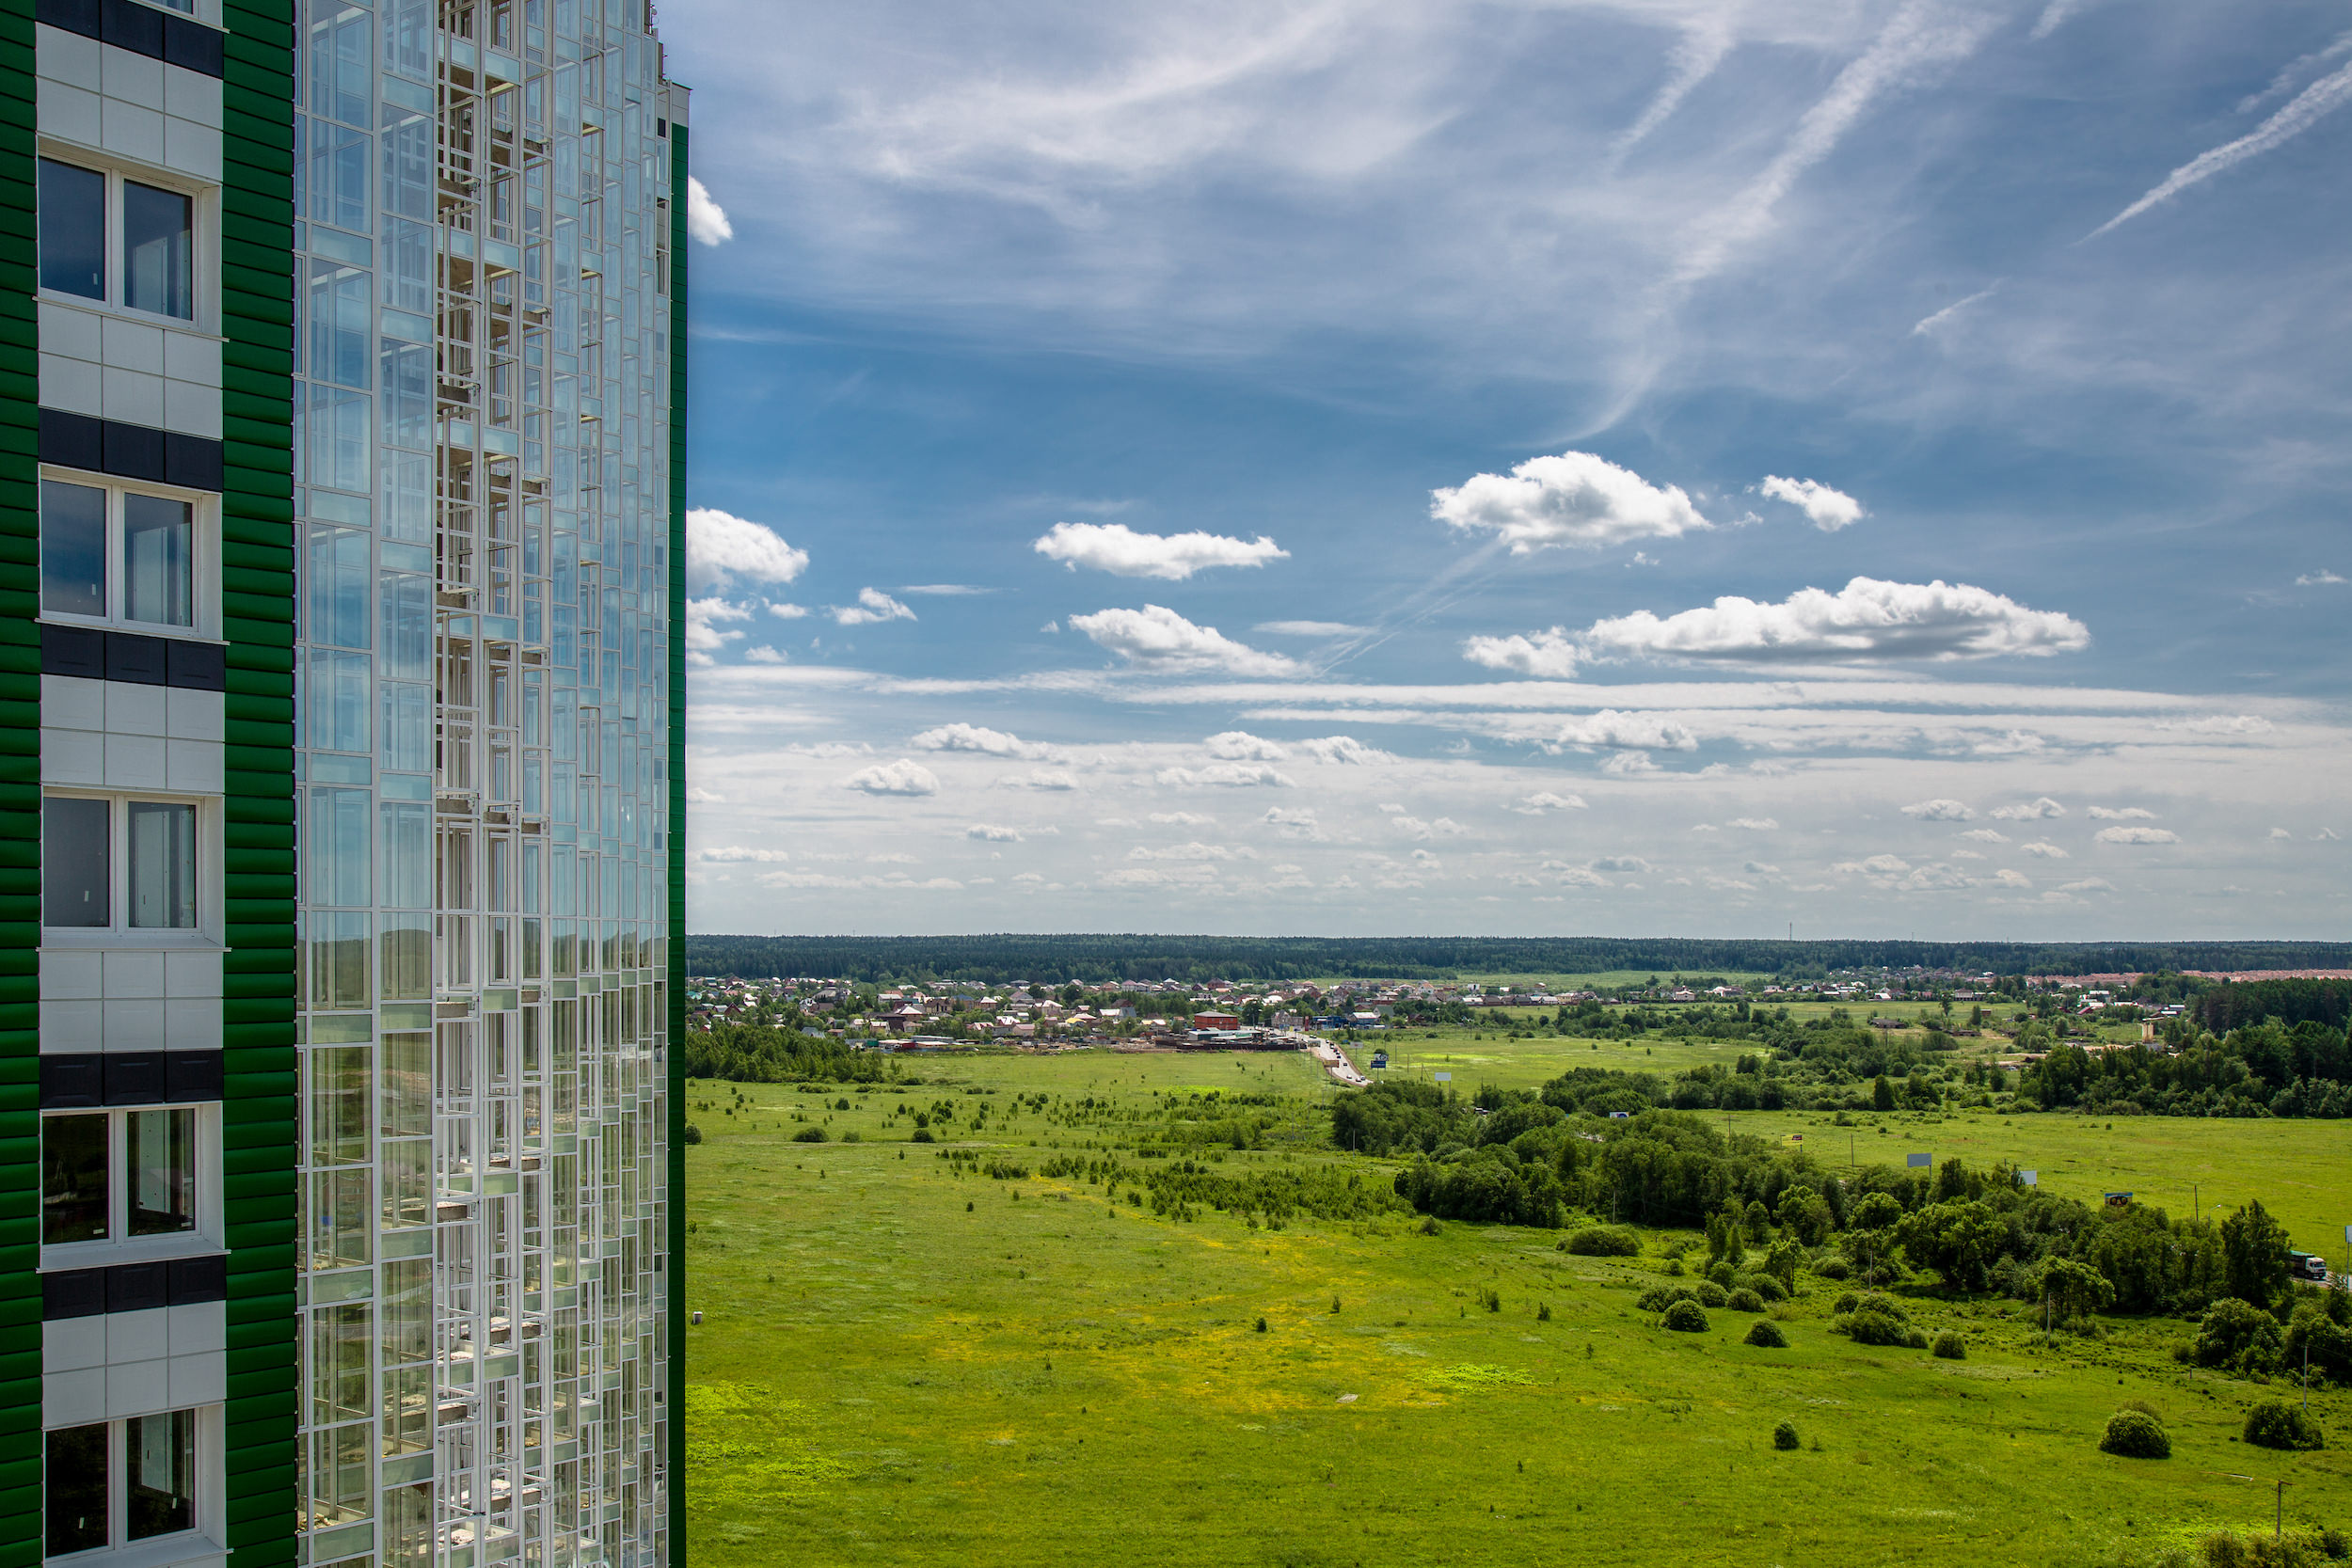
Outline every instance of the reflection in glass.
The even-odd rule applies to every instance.
[[[195,1114],[192,1108],[132,1112],[128,1116],[130,1190],[129,1233],[134,1237],[184,1233],[195,1229]]]
[[[193,625],[192,508],[187,502],[132,493],[124,497],[124,616],[130,620],[183,626]]]
[[[54,1557],[102,1547],[108,1544],[108,1424],[102,1422],[47,1433],[43,1487],[46,1506],[45,1556]]]
[[[108,1114],[102,1112],[48,1116],[41,1118],[40,1140],[42,1170],[42,1245],[58,1245],[109,1238]]]
[[[45,797],[43,803],[42,882],[44,925],[55,927],[104,927],[111,924],[108,851],[109,801],[68,797]]]
[[[179,1411],[131,1418],[125,1424],[125,1455],[128,1469],[127,1508],[127,1537],[135,1541],[194,1528],[193,1495],[195,1481],[194,1411]]]
[[[45,158],[39,160],[39,287],[97,301],[104,298],[105,247],[105,175],[92,170]]]
[[[133,801],[128,808],[130,925],[137,928],[194,929],[196,923],[196,808],[191,804]]]
[[[45,479],[40,483],[40,556],[41,607],[44,611],[103,617],[107,613],[106,577],[106,494],[103,489]]]
[[[128,308],[183,319],[193,319],[191,229],[192,201],[184,195],[132,182],[123,182],[123,304]]]

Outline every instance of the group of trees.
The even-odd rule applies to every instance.
[[[826,1081],[847,1083],[883,1083],[898,1077],[897,1062],[878,1053],[854,1051],[829,1037],[772,1025],[720,1023],[707,1030],[689,1029],[683,1043],[686,1077],[748,1083]]]
[[[2091,1114],[2344,1117],[2352,1115],[2352,1045],[2344,1027],[2312,1016],[2289,1023],[2272,1016],[2217,1036],[2189,1027],[2179,1032],[2170,1049],[2136,1048],[2090,1053],[2071,1044],[2057,1044],[2019,1076],[2019,1096],[2045,1108],[2077,1107]]]

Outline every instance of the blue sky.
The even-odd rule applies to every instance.
[[[1034,3],[781,8],[750,0],[670,0],[660,17],[673,75],[695,87],[692,397],[691,924],[699,931],[1098,930],[2100,937],[2341,935],[2346,913],[2352,370],[2352,19],[2340,5],[1839,0],[1836,4]]]

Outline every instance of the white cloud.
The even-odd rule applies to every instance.
[[[1753,832],[1772,832],[1779,830],[1780,824],[1775,818],[1768,816],[1741,816],[1728,819],[1727,826]]]
[[[2093,819],[2122,821],[2156,819],[2156,813],[2138,807],[2114,808],[2094,805],[2089,808],[2088,816]]]
[[[2040,859],[2061,860],[2071,858],[2067,850],[2046,840],[2036,840],[2020,846],[2023,852]]]
[[[1652,713],[1622,713],[1613,709],[1603,709],[1597,713],[1566,722],[1554,738],[1555,745],[1598,748],[1692,751],[1699,745],[1696,735],[1682,721]]]
[[[787,656],[771,646],[758,645],[746,649],[744,656],[747,661],[766,665],[782,665],[789,662]]]
[[[1343,735],[1297,741],[1301,750],[1325,763],[1369,766],[1391,763],[1397,760],[1392,753],[1366,745],[1350,736]]]
[[[1160,769],[1155,776],[1160,784],[1182,786],[1248,787],[1259,786],[1292,787],[1295,782],[1274,768],[1262,765],[1235,763],[1214,763],[1199,768],[1174,768]]]
[[[997,781],[997,786],[1007,788],[1023,788],[1057,792],[1075,790],[1078,786],[1075,777],[1069,772],[1052,769],[1035,769],[1025,777],[1006,778]]]
[[[784,850],[739,847],[722,847],[699,851],[696,857],[699,861],[713,863],[780,863],[791,861],[789,853]]]
[[[1588,863],[1592,870],[1609,872],[1648,874],[1658,869],[1653,863],[1638,856],[1612,856],[1594,859]]]
[[[731,224],[723,209],[713,199],[701,181],[690,175],[688,181],[688,201],[687,225],[690,238],[706,246],[716,246],[735,237]]]
[[[1256,567],[1289,556],[1266,535],[1252,542],[1197,531],[1174,535],[1157,535],[1136,531],[1121,524],[1073,524],[1060,522],[1032,543],[1034,550],[1071,567],[1089,566],[1120,576],[1182,580],[1205,568],[1221,566]]]
[[[1912,868],[1909,863],[1895,855],[1881,853],[1862,860],[1839,863],[1831,867],[1832,871],[1848,874],[1859,873],[1877,877],[1895,876],[1909,872]]]
[[[2114,885],[2103,879],[2091,878],[2061,884],[2061,891],[2074,894],[2091,892],[2114,892]]]
[[[810,559],[806,551],[792,546],[767,526],[711,508],[695,508],[687,514],[689,592],[718,593],[735,581],[790,583],[807,567]]]
[[[770,614],[781,619],[793,620],[804,618],[809,612],[803,606],[788,602],[770,601],[765,605]]]
[[[1204,744],[1211,756],[1227,761],[1279,761],[1287,759],[1288,752],[1278,743],[1240,731],[1228,731],[1208,737]]]
[[[2051,798],[2044,796],[2030,801],[1996,807],[1990,814],[1995,819],[2020,821],[2062,818],[2067,815],[2066,807]]]
[[[929,769],[908,759],[901,758],[886,764],[878,764],[861,770],[843,781],[844,786],[875,796],[920,797],[937,794],[940,782]]]
[[[2034,884],[2023,874],[2011,868],[2002,868],[1994,873],[1992,879],[1997,885],[2019,889],[2030,889]]]
[[[1223,636],[1213,627],[1199,626],[1165,607],[1148,605],[1142,610],[1112,609],[1070,617],[1070,624],[1102,647],[1140,668],[1173,673],[1219,671],[1239,675],[1272,676],[1303,673],[1303,667],[1290,658],[1255,650]]]
[[[1237,858],[1250,858],[1248,849],[1237,851],[1230,847],[1195,841],[1160,848],[1139,846],[1130,848],[1129,858],[1135,860],[1183,863],[1230,862]]]
[[[1563,886],[1602,888],[1611,886],[1607,879],[1588,868],[1578,866],[1558,867],[1557,883]]]
[[[1345,623],[1310,620],[1281,620],[1261,623],[1252,629],[1265,634],[1319,638],[1336,638],[1363,635],[1371,628]]]
[[[1451,818],[1440,816],[1432,821],[1424,821],[1408,815],[1396,815],[1389,818],[1391,827],[1406,835],[1424,841],[1436,836],[1457,836],[1468,831]]]
[[[1054,746],[1024,740],[1016,735],[958,721],[923,731],[912,736],[909,744],[926,751],[972,752],[1011,759],[1041,761],[1060,760],[1062,753]]]
[[[1017,829],[1009,826],[983,824],[974,824],[966,829],[966,837],[971,840],[992,843],[1025,843],[1025,835]]]
[[[1907,584],[1856,577],[1836,594],[1816,588],[1802,589],[1778,605],[1731,595],[1717,598],[1711,608],[1689,610],[1662,619],[1648,610],[1597,622],[1577,640],[1587,657],[1634,657],[1765,661],[1865,661],[1896,658],[1953,659],[2019,655],[2039,657],[2079,650],[2090,643],[2088,628],[2061,612],[2033,610],[1995,593],[1963,584]]]
[[[997,592],[992,588],[974,585],[952,583],[901,585],[899,592],[910,595],[953,597],[986,595]]]
[[[1779,874],[1780,868],[1776,865],[1749,860],[1743,866],[1743,870],[1752,875],[1774,876]]]
[[[2095,238],[2198,183],[2290,140],[2352,99],[2352,66],[2346,66],[2312,84],[2252,133],[2207,151],[2175,169],[2162,182],[2087,237]]]
[[[2268,840],[2277,841],[2292,841],[2293,835],[2290,831],[2281,827],[2275,827],[2268,832]]]
[[[1975,812],[1963,802],[1947,798],[1936,798],[1909,804],[1900,808],[1903,815],[1924,821],[1965,821],[1973,819]]]
[[[1216,819],[1203,814],[1183,811],[1151,813],[1148,819],[1154,824],[1181,826],[1199,828],[1216,826]]]
[[[727,642],[743,639],[747,634],[740,630],[723,629],[722,623],[750,619],[752,613],[746,607],[715,597],[689,599],[687,622],[684,639],[689,662],[699,667],[707,667],[715,663],[715,656]]]
[[[1967,830],[1957,836],[1964,840],[1983,843],[2003,844],[2010,842],[2007,836],[1996,830],[1986,828]]]
[[[2146,827],[2118,827],[2105,828],[2092,836],[2099,843],[2139,846],[2178,843],[2178,835],[2171,831]]]
[[[1475,664],[1539,678],[1566,679],[1574,676],[1581,652],[1562,627],[1556,626],[1531,636],[1517,634],[1502,637],[1479,635],[1469,638],[1463,644],[1465,657]]]
[[[1847,494],[1815,481],[1768,476],[1757,485],[1761,495],[1787,502],[1802,510],[1816,529],[1833,533],[1858,521],[1867,514],[1859,501]]]
[[[1262,821],[1275,828],[1283,838],[1320,842],[1326,837],[1313,810],[1287,810],[1279,807],[1268,809]]]
[[[829,606],[829,612],[838,625],[846,626],[886,623],[900,620],[914,621],[917,618],[910,607],[871,586],[860,589],[857,606]]]
[[[2331,570],[2323,569],[2313,572],[2299,574],[2295,580],[2296,586],[2324,586],[2342,585],[2348,580]]]
[[[1993,285],[1964,297],[1933,312],[1915,323],[1911,330],[1911,335],[1933,338],[1937,332],[1967,309],[1990,297],[1998,291],[2001,282],[1997,281]]]
[[[1552,811],[1587,809],[1587,803],[1579,796],[1572,794],[1565,795],[1545,791],[1529,795],[1513,803],[1508,809],[1522,815],[1536,816]]]
[[[1602,772],[1618,777],[1631,777],[1663,772],[1652,760],[1647,751],[1631,750],[1615,752],[1601,765]]]
[[[1712,527],[1678,486],[1654,487],[1630,471],[1592,453],[1570,451],[1555,456],[1536,456],[1516,466],[1508,477],[1482,472],[1459,486],[1434,490],[1431,515],[1458,531],[1491,533],[1519,555],[1555,545],[1597,548],[1645,539],[1674,537]]]

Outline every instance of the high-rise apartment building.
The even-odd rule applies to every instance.
[[[0,1566],[43,1559],[118,1568],[208,1563],[653,1568],[681,1542],[676,1055],[682,997],[685,91],[666,81],[646,0],[0,0]]]

